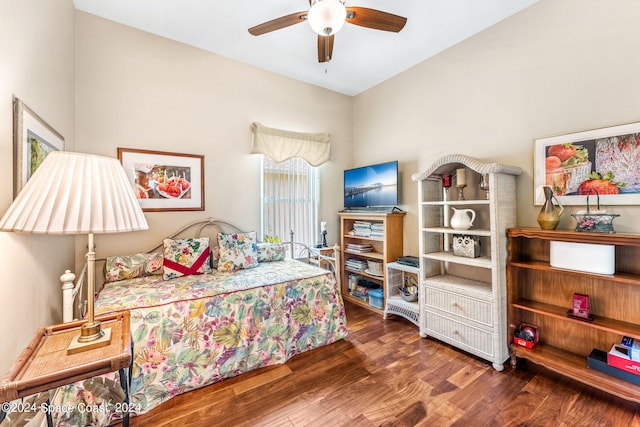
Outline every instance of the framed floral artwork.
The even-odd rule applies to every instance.
[[[18,98],[13,97],[13,111],[14,163],[14,199],[49,153],[64,150],[64,138]]]
[[[586,205],[586,195],[598,196],[601,204],[608,205],[631,205],[640,204],[640,122],[621,125],[539,139],[535,140],[534,157],[534,204],[541,205],[544,201],[544,196],[538,189],[545,185],[549,185],[562,205]]]
[[[143,211],[197,211],[204,210],[204,155],[199,155],[125,148],[117,148],[117,155],[135,191]]]

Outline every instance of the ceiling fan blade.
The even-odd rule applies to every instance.
[[[307,11],[295,13],[271,20],[248,29],[249,33],[255,36],[257,36],[280,29],[306,21]]]
[[[334,42],[334,35],[326,36],[318,35],[317,43],[318,47],[318,61],[321,63],[330,61],[332,58],[332,54]]]
[[[403,29],[404,25],[406,24],[407,18],[396,15],[378,10],[360,7],[347,7],[347,15],[346,22],[365,27],[385,31],[398,32]]]

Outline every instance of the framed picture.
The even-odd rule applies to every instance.
[[[14,199],[49,153],[64,150],[64,138],[19,99],[13,97],[14,135]]]
[[[136,193],[143,211],[195,211],[204,210],[204,155],[198,155],[124,148],[117,148],[117,155]]]
[[[562,205],[586,205],[586,196],[591,194],[590,205],[595,205],[598,194],[602,205],[631,205],[640,204],[640,122],[627,124],[535,140],[534,157],[534,204],[541,205],[544,201],[544,196],[538,189],[543,185],[549,185]]]

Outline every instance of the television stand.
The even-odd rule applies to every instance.
[[[361,288],[369,289],[372,284],[384,290],[386,279],[386,263],[396,261],[403,252],[403,219],[406,212],[382,212],[378,211],[360,212],[340,212],[340,251],[339,264],[342,295],[344,299],[383,315],[385,304],[385,296],[383,291],[382,301],[370,300],[367,292]]]

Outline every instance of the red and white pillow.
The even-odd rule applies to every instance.
[[[165,239],[163,242],[164,249],[163,250],[163,279],[166,280],[187,275],[196,274],[203,274],[211,272],[210,256],[211,252],[210,242],[208,236],[203,238],[187,239]]]

